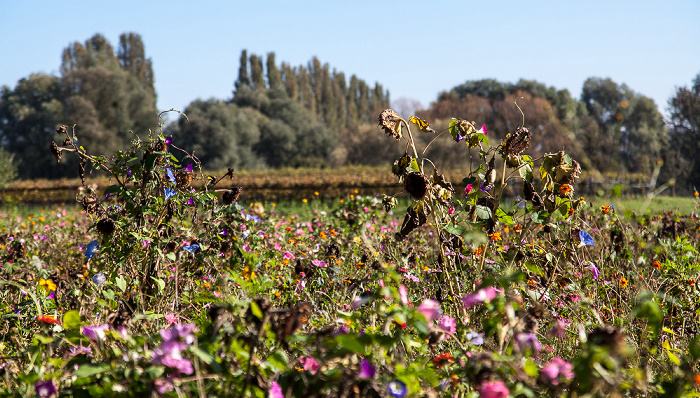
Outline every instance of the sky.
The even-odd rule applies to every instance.
[[[293,66],[306,65],[313,56],[350,78],[353,73],[373,86],[377,81],[390,91],[392,101],[403,97],[429,106],[441,92],[470,80],[493,78],[503,82],[515,82],[521,78],[568,90],[577,99],[587,77],[609,78],[653,99],[663,114],[677,87],[689,86],[700,70],[700,0],[628,1],[624,0],[548,1],[472,0],[452,1],[364,1],[256,0],[240,1],[156,1],[0,0],[0,86],[14,87],[19,80],[33,73],[59,74],[62,50],[75,41],[83,42],[99,32],[117,48],[119,34],[129,31],[142,35],[147,55],[153,62],[158,109],[184,109],[194,99],[231,99],[242,49],[262,56],[274,51],[278,65],[283,61]]]

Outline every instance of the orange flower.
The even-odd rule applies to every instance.
[[[490,240],[493,241],[501,241],[502,239],[501,237],[501,233],[497,233],[499,232],[495,233],[489,234]]]
[[[694,194],[695,197],[698,197],[700,194],[698,191],[695,191]]]
[[[621,288],[624,288],[628,286],[628,280],[625,278],[623,277],[618,280],[618,281]]]
[[[607,206],[602,206],[601,209],[604,214],[608,214],[610,212],[611,208],[611,206],[609,205],[605,205]]]
[[[563,184],[560,188],[560,194],[563,196],[567,196],[573,193],[573,189],[571,185],[567,184]]]
[[[36,319],[39,321],[42,321],[48,323],[60,325],[61,323],[60,321],[53,317],[48,315],[47,315],[39,317],[38,315]]]
[[[700,374],[698,374],[694,376],[694,381],[696,385],[700,385]]]
[[[658,260],[657,260],[652,263],[652,265],[657,269],[661,269],[662,265]]]
[[[435,357],[433,360],[435,366],[439,368],[448,364],[451,364],[455,362],[453,357],[451,353],[446,353]]]
[[[513,227],[514,232],[519,233],[522,231],[523,227],[521,224],[518,224]]]
[[[575,210],[574,208],[569,208],[569,210],[567,212],[568,216],[570,216],[574,214]]]
[[[474,255],[479,256],[484,253],[484,251],[482,247],[478,247],[474,252]]]

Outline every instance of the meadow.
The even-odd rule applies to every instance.
[[[406,121],[388,109],[381,114],[379,124],[388,136],[407,143],[407,150],[386,167],[394,188],[382,196],[353,191],[331,200],[312,190],[301,201],[246,201],[233,169],[209,177],[201,171],[196,157],[177,147],[177,142],[159,133],[109,157],[90,154],[75,144],[75,133],[64,127],[65,144],[51,146],[56,158],[72,156],[80,161],[78,203],[35,209],[4,207],[0,210],[1,287],[0,396],[388,397],[697,396],[700,373],[698,282],[700,278],[698,196],[638,202],[578,195],[574,189],[581,172],[578,162],[561,151],[535,160],[526,154],[531,134],[522,126],[501,141],[489,146],[487,129],[456,118],[444,134],[463,148],[471,162],[461,179],[446,176],[416,149],[411,129],[437,135],[426,121],[413,117]],[[84,180],[90,166],[110,175],[97,186]],[[522,188],[516,197],[505,194],[517,179]]]

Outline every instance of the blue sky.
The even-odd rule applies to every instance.
[[[58,75],[62,50],[71,42],[83,41],[100,32],[116,47],[121,32],[139,33],[153,62],[159,109],[182,109],[195,98],[230,99],[242,48],[259,55],[275,52],[277,63],[305,64],[314,56],[349,76],[354,74],[370,83],[379,82],[390,91],[392,100],[405,97],[428,105],[440,92],[472,79],[492,78],[511,83],[523,77],[568,90],[578,99],[584,80],[590,76],[608,77],[654,99],[663,113],[676,87],[689,85],[700,69],[700,0],[632,1],[399,1],[205,1],[110,1],[0,0],[0,85],[14,86],[19,79],[38,72]]]

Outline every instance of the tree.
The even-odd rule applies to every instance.
[[[24,178],[50,178],[64,176],[69,172],[64,165],[58,165],[48,149],[51,141],[58,138],[55,132],[56,128],[64,122],[64,105],[61,100],[61,89],[59,77],[42,74],[32,74],[28,78],[24,78],[19,81],[13,90],[3,86],[0,95],[0,146],[14,156],[14,161],[18,167],[19,177]],[[70,169],[71,174],[75,169]]]
[[[671,161],[671,166],[675,173],[674,177],[681,179],[686,183],[700,190],[700,159],[698,155],[700,151],[700,72],[695,78],[691,87],[683,87],[677,88],[675,94],[669,101],[669,144],[667,162]]]
[[[247,87],[251,87],[251,82],[250,77],[248,73],[248,61],[247,50],[243,49],[241,53],[240,59],[240,63],[238,73],[238,78],[235,83],[235,89],[238,90],[243,86]]]
[[[262,59],[253,53],[250,57],[251,78],[252,80],[253,88],[257,90],[265,90],[267,87],[264,80],[264,76],[262,63]]]
[[[280,72],[275,63],[275,56],[274,52],[270,52],[267,56],[266,64],[269,88],[272,90],[278,90],[283,88]]]
[[[137,78],[141,85],[155,96],[154,76],[151,59],[145,57],[145,47],[140,35],[133,33],[122,33],[119,39],[119,46],[117,54],[121,68]]]
[[[282,65],[282,76],[283,84],[289,98],[296,100],[299,100],[299,90],[295,72],[290,65],[283,62]]]

